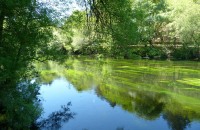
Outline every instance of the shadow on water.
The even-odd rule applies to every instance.
[[[163,119],[164,119],[166,120],[168,125],[171,130],[184,130],[190,127],[191,126],[191,122],[189,118],[187,117],[182,116],[184,115],[180,115],[174,114],[170,112],[167,112],[163,114]]]
[[[66,104],[68,105],[65,105],[61,106],[61,109],[57,111],[53,112],[49,115],[47,119],[40,119],[40,121],[36,123],[36,124],[35,128],[42,129],[50,129],[54,130],[54,129],[56,130],[62,127],[62,123],[65,123],[69,121],[69,120],[74,118],[75,114],[76,113],[71,112],[70,107],[72,105],[70,101],[69,103]]]

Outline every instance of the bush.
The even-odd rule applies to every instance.
[[[198,49],[197,48],[187,47],[180,47],[182,48],[178,48],[173,51],[172,55],[175,59],[182,60],[194,59],[198,58]]]
[[[125,53],[124,58],[127,59],[141,59],[141,56],[140,56],[136,54],[132,51],[127,51],[127,53]]]
[[[141,56],[142,57],[149,57],[151,59],[159,58],[160,59],[166,59],[168,57],[166,53],[166,52],[163,51],[162,48],[148,47],[143,47],[139,49],[136,51],[136,54]]]

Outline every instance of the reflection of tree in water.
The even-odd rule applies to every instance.
[[[163,110],[164,106],[164,102],[161,102],[160,99],[161,99],[163,95],[155,93],[141,92],[139,92],[135,95],[137,95],[134,100],[135,108],[135,110],[139,116],[144,118],[149,119],[151,120],[156,118],[159,117],[160,114]]]
[[[165,102],[161,99],[166,98],[165,95],[154,92],[145,91],[141,91],[137,90],[131,91],[123,89],[113,89],[108,87],[102,88],[105,86],[100,86],[96,88],[96,94],[102,99],[108,101],[111,107],[115,107],[117,105],[122,106],[123,109],[128,111],[131,112],[135,113],[139,116],[146,119],[151,120],[156,118],[159,117],[162,112],[165,105]]]
[[[33,122],[40,116],[41,110],[40,103],[37,97],[39,89],[39,85],[37,83],[33,83],[32,84],[30,80],[20,80],[20,83],[17,83],[17,86],[16,83],[17,82],[14,78],[13,81],[9,83],[1,82],[0,85],[1,86],[0,91],[0,128],[3,129],[29,129]]]
[[[120,127],[116,128],[116,130],[124,130],[124,128],[123,127]]]
[[[62,123],[67,122],[71,119],[73,119],[75,114],[76,113],[71,112],[70,108],[68,107],[71,106],[71,102],[70,102],[66,105],[61,106],[61,110],[54,112],[53,112],[49,115],[47,119],[42,119],[39,123],[38,121],[37,126],[40,128],[53,129],[57,130],[58,129],[62,126]]]
[[[178,109],[179,110],[174,113],[172,113],[173,110],[166,106],[170,105],[177,108],[179,106],[177,103],[172,105],[169,101],[171,100],[170,96],[166,95],[166,94],[149,91],[132,90],[132,91],[129,90],[127,91],[124,89],[119,88],[115,89],[110,87],[101,88],[105,86],[99,86],[96,90],[96,94],[102,99],[108,101],[111,106],[115,106],[116,105],[120,106],[125,110],[135,113],[140,117],[149,120],[153,120],[160,117],[161,114],[164,113],[163,117],[168,123],[169,127],[173,130],[185,130],[189,125],[190,127],[190,119],[186,116],[184,116],[183,110],[182,108]],[[181,111],[181,113],[178,112]]]
[[[6,130],[9,129],[38,129],[40,128],[34,126],[38,124],[34,123],[38,118],[40,115],[42,111],[40,100],[38,98],[39,92],[39,88],[40,88],[38,84],[34,82],[34,83],[30,80],[21,80],[17,81],[13,79],[13,82],[7,83],[0,83],[0,129]],[[68,107],[72,104],[70,102],[66,105],[61,107],[61,110],[54,112],[50,115],[48,119],[45,119],[41,121],[38,125],[43,127],[50,128],[50,127],[54,128],[58,128],[60,127],[62,122],[66,122],[70,119],[74,117],[74,113],[70,112],[70,108]],[[18,82],[20,83],[15,83]]]
[[[175,114],[171,112],[167,112],[163,114],[163,119],[165,119],[167,121],[168,125],[171,129],[172,130],[184,130],[188,127],[190,127],[190,122],[191,122],[188,117],[184,116],[180,114]]]
[[[122,127],[117,127],[116,130],[124,130],[124,128]],[[83,128],[85,129],[81,129],[84,130],[90,130],[86,128]]]

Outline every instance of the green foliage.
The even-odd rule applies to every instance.
[[[42,110],[38,100],[38,98],[37,96],[39,92],[39,85],[35,83],[31,83],[31,81],[29,80],[22,80],[16,84],[6,84],[10,86],[7,86],[7,88],[1,89],[0,94],[0,117],[4,117],[5,118],[1,118],[0,123],[1,128],[4,129],[23,129],[21,130],[29,129],[31,126],[40,115]],[[17,88],[16,86],[17,84]]]
[[[184,43],[189,43],[191,45],[197,45],[200,37],[199,36],[199,32],[200,22],[198,18],[199,16],[200,18],[200,5],[195,3],[191,0],[188,1],[182,0],[182,4],[180,1],[180,4],[176,4],[176,6],[174,8],[173,13],[177,12],[176,13],[176,15],[174,14],[172,14],[174,18],[174,25],[176,29],[176,33],[180,36],[180,40]],[[179,17],[176,16],[178,15]],[[183,7],[180,7],[181,6]]]
[[[139,34],[138,38],[138,42],[144,44],[152,44],[153,40],[157,38],[161,38],[162,40],[162,31],[163,27],[167,24],[168,20],[168,19],[165,13],[166,13],[167,9],[167,5],[164,0],[160,0],[160,1],[155,3],[155,2],[147,0],[142,0],[144,1],[136,1],[134,4],[133,10],[134,14],[134,20],[137,26],[137,27]]]
[[[80,50],[80,52],[85,45],[86,47],[89,42],[88,37],[88,33],[90,33],[86,27],[86,19],[85,15],[86,15],[84,11],[83,12],[79,11],[76,11],[67,19],[62,27],[62,30],[66,33],[67,39],[70,39],[68,45],[68,49],[66,46],[65,49],[67,50],[72,53],[73,53],[78,50]]]
[[[1,75],[14,73],[16,69],[17,70],[24,67],[27,67],[32,60],[45,60],[44,54],[50,56],[50,47],[47,43],[51,35],[51,28],[50,28],[53,24],[47,16],[48,10],[44,8],[38,3],[34,1],[29,0],[25,1],[18,2],[10,1],[6,1],[0,4],[7,5],[1,7],[1,15],[3,19],[1,19],[3,23],[1,26],[2,30],[0,35],[2,36],[0,40],[0,60],[1,66],[0,71]]]
[[[182,0],[178,3],[173,0],[141,0],[143,1],[135,0],[109,0],[105,1],[101,0],[84,0],[86,11],[75,11],[65,22],[63,26],[59,27],[55,27],[54,17],[51,14],[52,10],[45,8],[45,5],[35,0],[24,0],[20,1],[14,0],[0,1],[0,91],[2,95],[0,99],[0,120],[3,126],[9,124],[11,129],[29,128],[31,123],[35,120],[39,113],[36,95],[38,86],[30,83],[30,79],[35,76],[32,71],[34,67],[30,64],[35,60],[42,61],[49,59],[54,59],[58,57],[62,54],[70,54],[95,55],[100,59],[105,56],[109,57],[133,59],[147,56],[151,58],[160,57],[167,57],[167,44],[178,44],[178,47],[172,45],[169,51],[175,59],[192,59],[200,57],[200,41],[199,33],[200,23],[199,19],[200,9],[197,1],[189,0]],[[198,108],[193,102],[199,102],[199,99],[195,97],[188,97],[195,93],[196,88],[192,88],[187,86],[196,86],[198,80],[186,78],[188,73],[195,75],[198,70],[190,70],[179,68],[186,76],[181,76],[173,81],[165,82],[165,78],[172,74],[173,70],[168,68],[158,66],[154,67],[142,66],[138,67],[125,64],[124,66],[117,66],[125,63],[112,61],[116,66],[110,66],[104,63],[99,63],[92,67],[84,62],[95,65],[88,60],[80,63],[78,62],[73,63],[73,67],[68,71],[64,71],[60,74],[63,68],[59,69],[54,67],[51,62],[46,69],[52,68],[56,69],[55,72],[47,71],[41,72],[41,80],[45,83],[50,83],[57,76],[64,76],[71,80],[72,83],[77,85],[77,89],[81,91],[89,88],[88,84],[93,84],[94,81],[97,85],[106,84],[99,89],[99,94],[104,95],[111,104],[118,103],[125,109],[135,111],[138,115],[149,119],[153,119],[158,116],[163,106],[167,101],[155,100],[151,97],[157,96],[161,99],[166,97],[160,98],[158,93],[162,92],[165,93],[173,99],[177,93],[172,90],[179,88],[178,99],[174,100],[184,107],[185,101],[192,101],[188,106],[196,111]],[[129,100],[126,102],[122,102],[120,95],[127,95],[127,91],[121,88],[125,86],[130,90],[138,94],[138,97],[124,96]],[[143,94],[146,96],[142,97],[141,91],[135,88],[141,85],[146,92],[155,92],[155,95]],[[164,82],[158,82],[156,79],[162,80],[156,75],[162,72],[158,68],[167,73],[162,76]],[[147,77],[143,76],[142,79],[143,83],[137,83],[138,79],[141,79],[141,73],[149,75]],[[28,116],[26,120],[19,112],[26,112]],[[129,107],[132,98],[136,104],[134,107]],[[144,101],[149,99],[153,103],[148,106]],[[127,74],[134,75],[132,79],[129,79],[129,75],[124,77],[120,76]],[[140,102],[146,107],[137,106]],[[2,94],[3,90],[10,93]],[[155,86],[150,85],[155,81]],[[105,92],[108,87],[110,92]],[[85,74],[87,78],[82,78]],[[185,106],[183,109],[188,110]],[[164,84],[164,88],[160,87]],[[20,126],[19,122],[23,122]],[[12,102],[9,105],[8,101]],[[165,108],[170,110],[170,107]],[[166,116],[166,119],[171,118]],[[154,109],[153,104],[156,106]],[[168,88],[169,86],[173,89]]]
[[[185,44],[184,46],[180,48],[176,48],[172,53],[172,55],[175,59],[182,60],[197,59],[199,58],[199,54],[197,53],[199,53],[199,49],[197,48],[191,47],[187,47]]]
[[[175,49],[175,51],[173,55],[178,59],[193,59],[198,58],[199,60],[199,44],[200,39],[199,35],[200,29],[199,31],[200,24],[199,17],[198,19],[200,12],[200,5],[194,2],[192,1],[194,0],[181,0],[180,2],[176,2],[171,0],[168,0],[169,6],[171,9],[171,11],[169,11],[169,14],[171,22],[167,25],[169,35],[172,39],[176,39],[175,41],[179,43],[182,47],[179,49]]]
[[[137,37],[136,27],[132,20],[133,15],[132,10],[132,2],[129,0],[117,1],[117,2],[113,0],[107,1],[96,0],[92,2],[88,1],[91,11],[86,13],[91,14],[88,16],[89,28],[94,31],[93,39],[95,40],[91,41],[95,44],[97,43],[93,41],[98,41],[97,44],[100,44],[100,51],[103,50],[103,53],[107,52],[110,56],[114,57],[118,57],[119,56],[115,54],[120,51],[122,53],[118,55],[121,56],[121,54],[125,54],[128,47],[130,45],[135,43],[136,35]]]
[[[24,0],[20,1],[16,0],[1,1],[0,2],[0,119],[0,127],[3,129],[30,129],[31,125],[34,123],[41,113],[41,110],[38,98],[39,85],[31,81],[36,74],[31,63],[35,60],[43,61],[44,60],[54,58],[55,56],[56,47],[49,42],[52,36],[52,28],[55,24],[50,17],[49,18],[51,10],[47,9],[43,4],[37,1],[33,0]]]
[[[139,46],[144,46],[143,51],[144,49],[145,55],[151,58],[159,56],[159,57],[166,58],[171,55],[168,54],[175,51],[174,50],[173,44],[177,44],[186,48],[190,47],[199,49],[199,14],[199,4],[190,0],[182,0],[178,3],[172,0],[150,0],[152,1],[144,0],[141,1],[135,0],[116,1],[112,0],[107,1],[97,0],[92,1],[90,0],[86,0],[85,3],[86,11],[81,15],[76,12],[68,19],[68,24],[73,26],[76,25],[79,29],[83,24],[85,28],[81,28],[86,31],[87,36],[81,34],[86,34],[79,31],[74,33],[73,40],[76,46],[79,46],[74,49],[76,53],[74,54],[84,54],[88,55],[93,54],[100,54],[113,57],[121,58],[126,57],[124,58],[131,57],[132,52],[134,52],[133,55],[139,55],[143,57],[143,53],[135,53],[138,49],[142,48]],[[178,54],[180,55],[187,51],[187,49]],[[136,45],[136,48],[131,48],[132,45]],[[189,56],[189,59],[194,57]],[[146,47],[150,45],[152,47]],[[168,45],[172,47],[170,49]],[[198,53],[198,58],[200,55]]]
[[[167,55],[163,49],[164,48],[158,47],[153,47],[149,46],[147,47],[139,47],[136,49],[135,50],[135,54],[139,55],[140,56],[145,58],[156,59],[167,59]]]

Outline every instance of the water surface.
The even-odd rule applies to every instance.
[[[84,58],[76,59],[72,58],[61,64],[53,62],[37,65],[38,69],[42,70],[38,82],[41,82],[42,86],[40,91],[44,110],[43,118],[47,118],[50,113],[60,110],[61,106],[71,102],[70,111],[74,113],[73,118],[61,123],[61,127],[58,129],[67,130],[136,130],[186,130],[200,130],[200,65],[198,62],[166,61],[133,60],[99,60]]]

